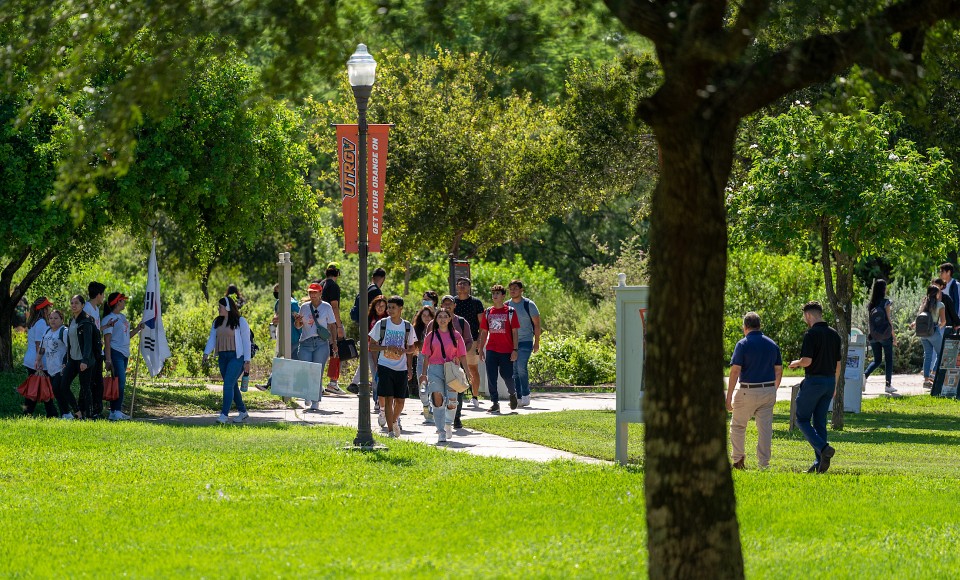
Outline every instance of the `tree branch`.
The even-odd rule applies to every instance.
[[[30,255],[32,248],[28,246],[18,257],[13,258],[0,274],[0,296],[5,299],[9,294],[9,290],[11,286],[13,277]],[[18,297],[14,304],[19,301]]]
[[[737,98],[731,100],[740,116],[745,116],[789,93],[812,84],[828,81],[854,64],[863,64],[888,75],[916,76],[915,66],[907,70],[897,70],[890,51],[897,51],[888,41],[893,33],[922,29],[940,20],[960,16],[960,3],[955,0],[908,0],[889,7],[853,29],[830,34],[817,35],[789,45],[779,52],[743,67],[743,81],[735,89]]]
[[[11,299],[15,304],[21,299],[32,284],[36,279],[50,263],[56,255],[56,248],[50,248],[33,266],[19,283],[13,289],[11,293]]]
[[[734,22],[728,31],[726,46],[724,52],[732,58],[739,56],[755,37],[755,33],[762,17],[767,11],[771,0],[743,0]]]
[[[658,11],[656,5],[648,0],[603,0],[610,10],[627,28],[648,38],[658,46],[669,43],[670,33],[662,13]]]
[[[837,298],[834,282],[830,253],[830,228],[826,217],[821,217],[820,229],[821,243],[821,263],[824,275],[825,287],[826,293],[833,309],[836,310]]]

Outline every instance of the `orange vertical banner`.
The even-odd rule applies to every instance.
[[[357,254],[359,246],[359,203],[358,174],[361,170],[359,166],[358,144],[359,138],[358,126],[354,124],[336,124],[336,132],[340,187],[341,187],[345,252]],[[372,124],[368,126],[367,145],[367,207],[369,252],[380,252],[383,226],[385,183],[387,160],[388,136],[390,124]]]
[[[368,166],[368,236],[370,252],[380,252],[384,221],[383,220],[385,204],[385,183],[387,163],[388,139],[390,124],[369,125],[367,162]]]
[[[345,240],[345,253],[358,253],[359,207],[359,194],[357,176],[359,170],[358,145],[358,125],[336,124],[336,136],[339,171],[339,178],[342,197],[343,225]]]

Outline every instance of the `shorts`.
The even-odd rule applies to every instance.
[[[378,365],[377,370],[377,393],[378,397],[388,397],[406,399],[408,394],[407,381],[408,374],[406,370],[400,371],[388,368],[382,365]]]
[[[475,349],[471,349],[467,352],[466,359],[467,365],[472,366],[477,366],[479,363],[479,355],[473,350]]]

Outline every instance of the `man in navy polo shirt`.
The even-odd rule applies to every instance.
[[[796,400],[796,419],[798,427],[815,451],[815,461],[807,473],[826,473],[836,450],[827,442],[826,417],[841,369],[841,349],[842,343],[839,334],[822,319],[823,311],[819,302],[808,302],[803,308],[803,318],[809,329],[805,334],[801,347],[800,358],[791,362],[790,368],[805,368],[805,377],[800,387]]]
[[[745,469],[745,430],[750,418],[754,416],[758,432],[757,457],[760,469],[768,468],[771,453],[772,437],[773,409],[776,399],[776,392],[782,377],[782,362],[781,351],[774,341],[762,333],[759,314],[749,311],[743,318],[743,332],[746,337],[738,342],[732,355],[726,402],[727,410],[733,413],[730,428],[733,466],[737,469]],[[739,379],[740,387],[734,397],[734,389]]]

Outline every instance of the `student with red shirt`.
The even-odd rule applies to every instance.
[[[514,308],[504,304],[506,290],[502,285],[496,284],[490,289],[493,306],[485,310],[480,316],[479,350],[481,359],[485,362],[488,389],[492,404],[489,413],[500,412],[497,379],[498,372],[506,384],[510,397],[510,409],[516,409],[518,401],[513,380],[513,365],[518,355],[518,338],[520,323]]]

